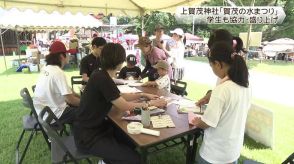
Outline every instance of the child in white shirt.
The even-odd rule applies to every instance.
[[[212,92],[208,105],[202,117],[195,117],[192,123],[199,128],[204,129],[204,135],[202,144],[199,151],[199,155],[198,163],[202,164],[205,163],[237,163],[243,145],[245,126],[247,115],[251,102],[251,89],[249,88],[248,73],[248,69],[244,60],[243,57],[233,52],[232,46],[225,42],[217,42],[213,44],[208,57],[209,63],[213,71],[221,80],[220,82]]]
[[[153,86],[158,88],[159,89],[164,89],[170,92],[170,79],[168,75],[169,65],[167,61],[163,60],[159,60],[155,66],[154,64],[154,68],[156,68],[158,73],[160,77],[157,80],[153,81],[149,81],[143,84],[142,86]]]

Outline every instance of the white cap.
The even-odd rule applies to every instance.
[[[175,34],[183,36],[184,34],[183,30],[180,28],[175,28],[177,29],[171,31],[169,32],[173,34],[174,32]]]

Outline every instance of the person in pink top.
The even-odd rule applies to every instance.
[[[135,46],[139,47],[144,55],[146,61],[146,65],[143,71],[142,70],[141,78],[149,77],[148,78],[149,81],[153,81],[157,79],[159,76],[156,69],[152,66],[156,65],[159,60],[167,60],[167,57],[164,51],[152,45],[152,41],[147,37],[140,37],[139,39],[139,43]],[[169,69],[169,76],[171,77],[172,75],[171,66]]]

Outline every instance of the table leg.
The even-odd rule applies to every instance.
[[[186,164],[191,164],[193,163],[192,158],[193,141],[193,135],[189,134],[187,137],[187,143],[186,158]]]
[[[147,148],[141,148],[141,164],[147,164]]]
[[[192,163],[195,162],[196,155],[198,144],[197,140],[199,136],[194,136],[193,142],[193,146],[191,152],[191,159]]]

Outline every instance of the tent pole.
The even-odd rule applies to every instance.
[[[142,32],[142,36],[146,36],[144,34],[144,16],[142,14],[141,18],[142,18],[141,26]]]
[[[249,26],[247,36],[246,46],[246,50],[249,51],[250,41],[251,40],[250,35],[252,28],[252,24],[249,24]],[[251,6],[254,7],[255,1],[256,0],[252,0]],[[246,58],[247,60],[247,57]]]
[[[195,29],[194,24],[194,14],[192,17],[192,33],[194,36],[194,27]]]
[[[2,30],[0,27],[0,36],[2,49],[3,55],[5,66],[6,72],[7,70],[7,68],[5,54],[4,47],[2,35]]]
[[[15,32],[17,44],[17,52],[20,60],[21,51],[20,53],[20,45],[18,33],[17,29],[15,29]]]

